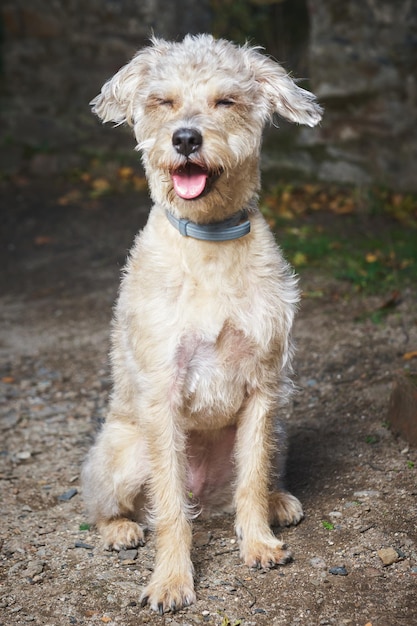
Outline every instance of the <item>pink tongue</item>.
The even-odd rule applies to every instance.
[[[199,168],[186,168],[188,169],[179,170],[172,174],[172,178],[174,186],[174,189],[178,196],[184,199],[192,199],[198,197],[203,191],[205,187],[208,174]]]

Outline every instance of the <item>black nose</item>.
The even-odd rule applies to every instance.
[[[197,130],[193,128],[181,128],[174,132],[172,139],[172,143],[177,152],[187,157],[192,153],[197,151],[201,147],[203,139],[201,133]]]

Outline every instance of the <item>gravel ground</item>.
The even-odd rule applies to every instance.
[[[295,329],[298,350],[296,362],[298,392],[284,416],[289,434],[288,487],[303,503],[307,518],[296,528],[276,529],[294,551],[293,563],[270,571],[248,569],[239,562],[232,520],[228,515],[194,523],[193,558],[196,570],[197,603],[186,610],[162,618],[139,606],[138,597],[152,572],[155,546],[150,532],[145,548],[117,553],[105,551],[95,530],[87,527],[79,479],[81,463],[106,412],[109,391],[108,342],[112,303],[116,295],[121,265],[136,230],[143,224],[149,204],[145,196],[128,194],[75,204],[59,201],[68,190],[21,180],[18,186],[4,185],[1,190],[7,211],[2,222],[0,300],[1,401],[0,406],[0,475],[2,524],[0,530],[0,626],[29,623],[56,626],[75,624],[241,625],[310,626],[323,625],[392,626],[417,624],[417,483],[417,454],[405,442],[394,437],[387,426],[387,406],[393,379],[407,364],[401,356],[417,347],[417,288],[404,290],[398,305],[376,326],[363,314],[380,306],[378,297],[344,297],[340,285],[318,274],[305,274],[301,283],[307,293],[324,295],[304,298]]]

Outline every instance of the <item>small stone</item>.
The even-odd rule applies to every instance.
[[[380,492],[376,490],[360,490],[362,491],[357,491],[353,493],[354,497],[361,498],[379,497],[380,496]]]
[[[399,557],[397,552],[394,548],[390,547],[388,548],[384,548],[380,549],[377,553],[382,562],[384,566],[388,566],[398,561]]]
[[[322,569],[326,568],[326,564],[324,559],[320,557],[312,557],[314,558],[310,559],[310,564],[315,568]]]
[[[45,563],[44,561],[36,560],[29,562],[26,569],[21,573],[26,577],[31,578],[42,573]]]
[[[132,562],[137,558],[138,554],[138,550],[136,549],[128,549],[126,550],[120,550],[118,554],[119,560],[124,561],[130,561]]]
[[[193,544],[197,547],[202,547],[208,545],[213,535],[209,532],[201,531],[197,531],[193,536]]]
[[[346,570],[345,566],[337,566],[329,569],[329,573],[340,576],[347,576],[348,574],[347,570]]]
[[[23,461],[29,459],[31,456],[31,452],[27,450],[19,452],[16,454],[16,458],[20,461]]]
[[[76,541],[74,545],[75,548],[82,548],[88,550],[93,550],[94,548],[94,546],[80,541]]]
[[[376,568],[372,567],[368,567],[363,570],[366,577],[373,578],[379,577],[382,576],[382,571]]]
[[[75,488],[71,488],[59,496],[58,495],[58,500],[61,501],[68,501],[72,499],[78,492],[79,491]]]

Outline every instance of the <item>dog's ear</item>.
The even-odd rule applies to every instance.
[[[135,124],[134,113],[136,96],[145,89],[147,75],[155,60],[169,48],[169,42],[153,37],[151,41],[152,45],[139,51],[128,64],[124,66],[109,80],[103,86],[100,94],[91,101],[92,110],[104,123],[112,121],[119,125],[127,122],[131,127]]]
[[[246,47],[250,65],[255,75],[255,79],[259,84],[267,111],[267,117],[271,117],[273,113],[277,113],[282,117],[292,122],[303,124],[313,127],[319,123],[322,117],[323,109],[318,103],[314,94],[298,86],[278,63],[253,48]]]

